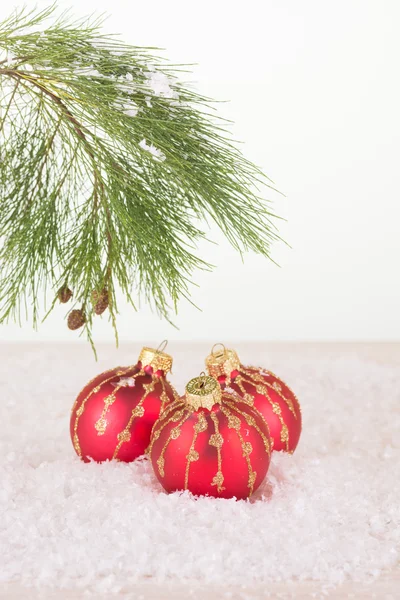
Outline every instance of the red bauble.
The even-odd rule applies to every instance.
[[[270,371],[262,368],[246,366],[242,365],[235,351],[223,347],[222,351],[211,353],[206,360],[206,365],[210,375],[217,378],[222,388],[234,390],[247,404],[255,409],[265,420],[268,425],[274,450],[281,450],[293,453],[297,446],[301,432],[302,422],[300,406],[297,398],[290,388],[280,379]]]
[[[172,357],[166,353],[143,347],[137,365],[126,367],[118,367],[102,373],[89,382],[78,395],[72,410],[70,425],[71,438],[76,452],[86,463],[91,459],[98,462],[113,459],[129,462],[143,454],[149,445],[152,427],[164,408],[178,396],[167,380],[166,375],[172,367]]]
[[[155,474],[166,491],[188,490],[195,495],[207,495],[222,498],[246,499],[259,487],[269,468],[271,443],[268,428],[263,418],[235,394],[222,391],[216,380],[211,377],[205,376],[195,378],[188,383],[185,396],[177,400],[167,407],[154,427],[149,450]]]

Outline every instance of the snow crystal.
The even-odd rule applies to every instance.
[[[76,67],[74,70],[74,74],[78,75],[94,77],[98,78],[102,78],[106,77],[105,75],[100,72],[92,65],[91,66],[85,67]]]
[[[134,117],[138,114],[139,110],[139,107],[138,107],[132,103],[128,104],[125,104],[123,107],[123,111],[127,116]]]
[[[137,115],[138,111],[138,109],[136,108],[128,108],[130,109],[125,109],[124,112],[127,116],[134,117]]]
[[[92,69],[86,69],[84,72],[84,74],[92,77],[103,78],[104,76],[104,74],[103,74],[96,69],[94,68],[90,68]]]
[[[146,140],[144,138],[139,144],[140,147],[145,150],[149,152],[155,159],[160,161],[164,161],[166,158],[163,152],[162,151],[151,144],[147,144]]]
[[[160,72],[155,72],[149,71],[145,73],[148,86],[152,89],[153,93],[157,96],[161,96],[167,98],[178,98],[177,92],[172,89],[170,85],[170,81],[169,77],[165,74]]]
[[[0,62],[4,64],[5,67],[8,67],[13,66],[13,62],[17,60],[17,56],[13,54],[10,50],[6,49],[0,49]]]
[[[110,384],[116,387],[134,387],[136,383],[136,380],[132,377],[120,377],[118,382]]]
[[[101,363],[95,364],[88,348],[81,345],[16,345],[0,346],[0,422],[2,426],[0,441],[0,582],[90,590],[95,594],[117,592],[145,579],[160,582],[191,580],[204,584],[263,585],[276,581],[313,580],[330,587],[346,580],[365,581],[398,563],[400,547],[400,372],[398,367],[380,365],[352,356],[324,358],[323,353],[287,352],[273,357],[250,351],[240,353],[243,363],[263,364],[288,382],[298,395],[303,409],[303,433],[294,456],[274,453],[267,479],[250,502],[191,497],[188,493],[165,494],[146,459],[128,463],[84,464],[76,457],[69,438],[69,411],[80,388],[97,373],[118,364],[130,364],[141,348],[122,347],[118,354],[108,346],[99,348]],[[171,349],[175,359],[173,380],[181,393],[185,382],[196,373],[210,348],[175,344]]]
[[[132,85],[122,76],[123,77],[118,77],[117,80],[116,86],[119,90],[125,94],[129,94],[128,95],[132,93]]]

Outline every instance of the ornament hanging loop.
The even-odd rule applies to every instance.
[[[168,344],[168,340],[166,339],[164,339],[159,345],[156,350],[156,353],[162,353],[164,351]]]
[[[224,344],[222,343],[216,343],[212,346],[211,353],[212,354],[217,357],[223,356],[226,352],[226,348]],[[220,348],[219,351],[215,352],[215,348],[219,346],[221,346],[222,350]]]
[[[203,371],[202,371],[199,376],[199,382],[198,387],[199,389],[203,389],[205,385],[207,380],[207,376],[205,372]]]

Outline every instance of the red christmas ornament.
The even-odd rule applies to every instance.
[[[280,379],[270,371],[261,368],[242,365],[236,352],[223,346],[222,351],[212,352],[206,359],[207,370],[211,376],[217,378],[222,388],[234,390],[242,399],[246,403],[257,411],[263,418],[268,425],[274,450],[281,450],[293,453],[297,446],[301,432],[302,422],[300,406],[297,398],[290,388]]]
[[[78,396],[73,407],[70,424],[70,432],[73,445],[78,455],[86,462],[92,459],[98,462],[113,459],[130,462],[143,454],[149,445],[152,427],[164,408],[178,396],[166,377],[172,366],[172,357],[164,352],[145,347],[141,351],[137,364],[133,366],[115,368],[98,375],[85,386]]]
[[[222,498],[246,499],[259,487],[269,468],[271,444],[268,429],[263,418],[236,395],[222,390],[214,378],[204,375],[191,380],[187,385],[185,396],[175,401],[167,407],[153,429],[149,451],[156,476],[166,491],[187,490],[196,495],[207,495]]]

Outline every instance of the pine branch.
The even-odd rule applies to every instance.
[[[270,258],[271,242],[279,239],[269,205],[256,190],[271,184],[259,169],[244,158],[228,135],[224,121],[211,114],[212,102],[183,86],[177,78],[180,70],[153,56],[150,50],[124,44],[114,37],[100,34],[100,22],[73,22],[65,15],[54,22],[54,6],[42,11],[18,10],[0,25],[0,79],[1,90],[0,155],[0,322],[31,316],[36,327],[43,307],[40,298],[53,297],[52,308],[58,300],[70,298],[70,293],[56,294],[60,290],[73,290],[72,310],[81,310],[73,325],[82,324],[90,339],[93,316],[108,308],[112,324],[116,329],[116,290],[121,289],[133,306],[142,295],[167,320],[181,297],[189,299],[192,271],[212,268],[197,255],[197,242],[207,235],[200,223],[211,217],[238,252],[253,251]]]

